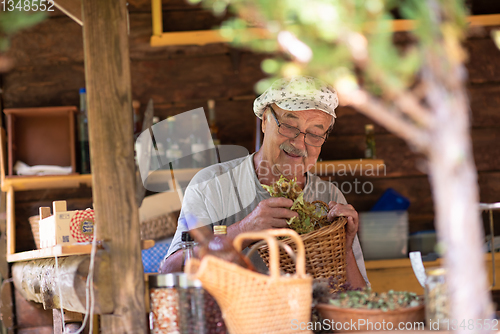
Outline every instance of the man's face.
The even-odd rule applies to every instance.
[[[286,111],[273,104],[272,107],[279,122],[297,128],[302,132],[295,138],[288,138],[278,132],[278,126],[269,109],[263,116],[262,126],[262,130],[265,134],[262,148],[264,157],[272,167],[272,172],[281,174],[288,177],[301,176],[315,164],[321,151],[321,147],[317,147],[306,144],[304,140],[304,133],[308,133],[324,137],[331,123],[333,117],[320,110],[294,111]]]

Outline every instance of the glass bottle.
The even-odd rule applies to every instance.
[[[449,330],[449,308],[447,288],[445,277],[445,268],[431,268],[426,271],[427,276],[425,284],[425,310],[427,323],[427,327],[431,330]]]
[[[196,244],[194,241],[193,237],[190,235],[188,231],[184,231],[181,236],[181,240],[182,242],[181,246],[183,254],[182,261],[182,267],[181,271],[184,272],[184,269],[186,264],[189,260],[194,258],[194,248]]]
[[[199,256],[201,259],[206,255],[211,255],[232,263],[239,265],[244,268],[251,270],[256,270],[250,261],[250,260],[235,249],[231,241],[227,236],[227,226],[223,225],[214,225],[213,235],[207,227],[203,227],[191,230],[190,231],[191,234],[200,246],[199,252]]]
[[[215,148],[211,154],[210,156],[211,158],[211,164],[215,164],[220,162],[220,158],[218,150],[218,146],[220,145],[220,141],[218,137],[218,132],[219,130],[217,126],[216,119],[215,106],[215,102],[213,99],[209,99],[211,100],[208,100],[209,122],[209,127],[213,143]]]
[[[142,116],[140,112],[140,102],[136,100],[132,100],[133,114],[133,127],[134,139],[135,141],[140,134],[141,134],[143,125],[143,120]]]
[[[79,165],[81,174],[90,174],[90,154],[89,147],[88,124],[87,106],[86,99],[86,89],[82,87],[79,91],[80,99],[80,107],[79,112],[77,117],[78,129],[79,156]]]
[[[200,135],[200,120],[198,114],[194,113],[191,120],[192,124],[192,132],[190,136],[191,151],[192,157],[192,168],[199,168],[206,167],[205,154],[206,147],[206,143]]]
[[[375,137],[374,136],[374,128],[373,124],[366,124],[365,127],[366,142],[365,157],[367,159],[375,159],[376,157]]]
[[[160,168],[161,168],[162,163],[161,156],[163,149],[163,145],[159,142],[154,142],[151,152],[150,165],[150,170],[154,171]],[[153,118],[153,125],[157,124],[159,121],[159,117],[155,116]]]
[[[170,161],[170,169],[176,169],[180,168],[180,161],[178,160],[182,158],[182,152],[176,139],[176,130],[175,132],[176,120],[174,116],[167,118],[167,142],[166,155],[167,161]]]

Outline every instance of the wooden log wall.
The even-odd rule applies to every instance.
[[[130,0],[130,49],[133,98],[142,102],[142,111],[150,97],[155,101],[155,114],[162,119],[194,108],[205,107],[207,99],[215,99],[218,124],[222,143],[242,145],[252,152],[255,120],[252,111],[254,84],[264,76],[260,69],[260,63],[266,56],[232,48],[225,44],[214,44],[203,46],[177,46],[154,48],[149,46],[151,31],[150,0]],[[16,67],[2,78],[4,108],[21,107],[79,105],[78,89],[84,85],[83,49],[82,28],[59,11],[42,23],[15,36],[9,54],[16,59]],[[491,40],[488,30],[473,32],[466,42],[469,58],[468,62],[472,125],[472,137],[476,164],[478,168],[481,202],[500,202],[500,148],[497,144],[500,138],[500,53]],[[410,232],[433,229],[433,204],[424,164],[403,141],[376,125],[375,130],[377,157],[385,160],[387,167],[383,176],[336,176],[330,179],[340,185],[347,181],[353,186],[355,181],[373,183],[373,191],[368,194],[356,194],[354,190],[344,195],[360,211],[369,210],[386,188],[391,187],[410,199]],[[322,160],[363,158],[364,153],[364,125],[371,121],[350,108],[339,108],[336,127],[323,149]],[[198,7],[185,4],[183,0],[172,0],[163,3],[164,31],[182,31],[208,29],[223,21]],[[27,217],[35,213],[37,207],[65,197],[65,191],[57,191],[56,199],[48,196],[49,192],[17,193],[15,199],[22,202],[16,206],[17,251],[32,248]],[[76,190],[67,190],[68,194],[85,208],[90,202],[88,189],[80,193]],[[500,234],[500,213],[495,213],[497,234]]]

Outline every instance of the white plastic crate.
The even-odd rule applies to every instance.
[[[398,258],[403,258],[407,256],[408,248],[408,215],[407,211],[380,211],[376,212],[363,212],[359,214],[360,224],[359,231],[359,235],[365,260],[391,259]]]

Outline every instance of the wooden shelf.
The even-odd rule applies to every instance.
[[[7,262],[16,262],[27,261],[36,259],[49,258],[57,256],[58,257],[77,255],[87,255],[91,253],[92,245],[90,244],[75,244],[71,245],[58,245],[53,247],[34,250],[11,254],[7,254]],[[147,249],[153,247],[155,243],[153,240],[142,240],[141,245],[142,249]]]
[[[392,289],[396,291],[412,291],[422,295],[424,291],[419,283],[413,271],[410,259],[405,258],[399,259],[377,260],[365,261],[368,278],[371,284],[372,290],[376,292],[384,292]],[[494,280],[493,274],[492,263],[493,258],[491,253],[486,253],[483,258],[488,272],[489,282],[492,284]],[[434,261],[423,262],[425,268],[430,268],[444,265],[441,258]],[[498,277],[500,270],[500,254],[495,252],[495,276]],[[500,289],[500,284],[497,278],[495,286],[490,287],[493,291]]]
[[[2,181],[1,190],[5,192],[11,187],[12,187],[14,191],[35,190],[42,189],[67,188],[78,188],[82,183],[90,187],[92,184],[92,174],[72,174],[70,175],[55,175],[33,176],[6,176]]]

